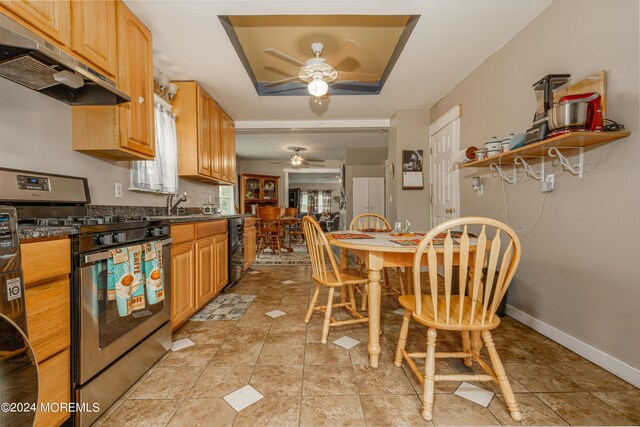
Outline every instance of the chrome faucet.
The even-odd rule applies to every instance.
[[[185,192],[175,201],[177,202],[173,203],[173,199],[174,195],[172,194],[167,197],[166,212],[167,215],[173,215],[175,210],[181,202],[183,202],[187,201],[187,193]]]

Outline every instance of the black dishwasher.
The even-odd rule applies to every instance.
[[[226,288],[233,286],[242,276],[244,268],[244,218],[228,218],[229,266],[229,283]]]

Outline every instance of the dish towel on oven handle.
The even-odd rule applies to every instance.
[[[164,277],[162,253],[162,243],[158,241],[146,243],[143,245],[144,267],[144,276],[146,295],[148,303],[151,305],[158,303],[164,300],[165,296],[164,285]]]
[[[142,248],[141,244],[122,248],[111,249],[110,257],[107,262],[108,283],[107,284],[107,299],[111,301],[115,299],[118,313],[122,318],[128,316],[131,312],[145,308],[145,295],[143,283],[142,260]]]

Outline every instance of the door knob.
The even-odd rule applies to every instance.
[[[444,210],[446,211],[444,212],[449,213],[453,213],[455,212],[455,208],[449,208]]]

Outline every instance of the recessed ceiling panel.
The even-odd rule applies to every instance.
[[[318,57],[325,59],[337,73],[337,78],[330,85],[330,95],[357,94],[378,94],[404,46],[418,17],[413,15],[266,15],[262,16],[219,16],[259,95],[309,95],[306,82],[297,78],[302,66],[315,57],[312,47],[312,43],[322,43],[322,50]]]

